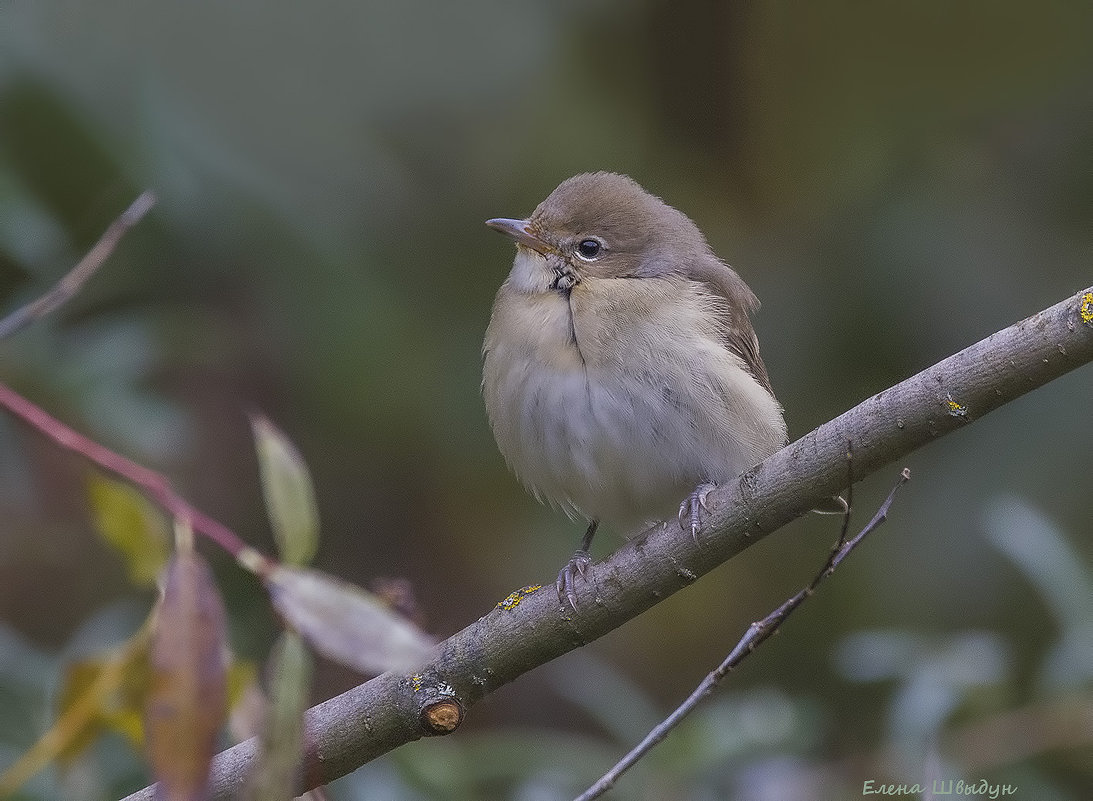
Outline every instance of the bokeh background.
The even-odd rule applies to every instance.
[[[513,245],[482,226],[488,216],[525,216],[563,177],[592,168],[625,172],[692,216],[765,302],[755,323],[794,437],[939,359],[1090,284],[1093,230],[1093,7],[1083,3],[753,4],[689,0],[314,2],[0,2],[0,301],[9,310],[51,286],[141,189],[153,188],[162,202],[66,309],[0,345],[0,379],[86,433],[169,476],[187,497],[261,547],[271,549],[246,414],[260,408],[294,439],[314,472],[324,528],[317,566],[364,585],[383,575],[410,580],[429,630],[442,637],[468,624],[516,587],[549,580],[574,547],[580,527],[525,495],[496,454],[479,395],[479,350],[493,295],[511,263]],[[1028,799],[1085,799],[1093,786],[1093,470],[1093,369],[1086,367],[909,457],[913,477],[888,523],[710,702],[616,788],[617,799],[837,799],[861,796],[864,783],[1007,782]],[[332,786],[333,799],[569,799],[631,746],[719,661],[744,630],[811,577],[837,533],[831,517],[794,523],[619,631],[519,680],[477,706],[457,736],[408,745]],[[128,585],[122,560],[93,533],[84,492],[87,466],[0,416],[0,767],[9,763],[48,727],[63,666],[131,633],[154,599]],[[24,798],[114,798],[148,779],[125,740],[109,735],[66,773],[47,771],[24,790]],[[210,548],[227,601],[236,653],[260,661],[277,629],[260,588]],[[898,464],[858,487],[862,522],[895,481]],[[316,701],[354,685],[360,677],[326,664],[317,676]],[[622,540],[601,535],[600,556]]]

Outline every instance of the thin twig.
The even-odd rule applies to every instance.
[[[64,448],[82,455],[105,470],[119,476],[140,488],[177,520],[188,521],[195,531],[203,533],[237,558],[251,550],[233,531],[194,507],[172,489],[166,477],[140,465],[75,431],[5,385],[0,384],[0,404]],[[8,336],[59,307],[77,293],[84,284],[105,262],[126,232],[142,219],[157,201],[152,191],[145,191],[133,201],[127,209],[119,215],[82,259],[50,290],[34,301],[21,307],[0,321],[0,338]]]
[[[601,796],[611,788],[623,773],[635,764],[660,742],[715,689],[722,679],[762,643],[777,631],[793,611],[812,595],[818,585],[831,574],[853,549],[869,534],[883,523],[897,491],[910,477],[910,471],[904,467],[897,482],[875,515],[855,537],[845,541],[845,535],[850,513],[848,491],[848,506],[838,544],[821,570],[808,585],[760,621],[754,622],[722,663],[702,681],[686,700],[594,784],[574,801],[591,801]],[[850,463],[850,449],[846,460]]]
[[[155,205],[156,199],[152,191],[146,190],[110,225],[97,242],[71,270],[52,288],[39,298],[17,309],[0,321],[0,339],[12,335],[30,323],[56,309],[76,294],[87,280],[99,269],[114,250],[122,237],[131,228]]]
[[[174,491],[166,477],[157,472],[142,466],[75,431],[5,385],[0,382],[0,405],[67,450],[77,453],[109,472],[118,476],[141,489],[175,518],[189,522],[194,530],[207,536],[238,559],[244,551],[251,550],[242,539],[226,526],[197,509]]]

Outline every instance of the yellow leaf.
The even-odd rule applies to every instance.
[[[233,657],[227,673],[227,696],[229,709],[234,709],[244,698],[246,693],[257,680],[257,670],[254,662],[246,660],[239,660]]]
[[[119,672],[115,663],[118,656],[78,661],[68,666],[65,671],[65,680],[60,697],[61,712],[76,708],[88,698],[95,704],[94,715],[80,737],[74,739],[57,757],[62,762],[74,758],[103,731],[112,730],[124,735],[138,748],[143,744],[143,706],[148,684],[146,649],[139,656],[123,665]],[[106,675],[107,681],[99,681]]]
[[[303,565],[311,561],[317,549],[319,532],[318,510],[311,478],[302,457],[286,436],[265,417],[254,415],[251,419],[267,512],[282,561],[290,564]]]
[[[67,672],[61,694],[60,713],[52,727],[24,754],[0,776],[0,798],[13,793],[31,777],[51,762],[62,762],[79,754],[105,729],[118,729],[139,743],[139,725],[133,719],[143,700],[148,681],[147,664],[150,627],[146,624],[135,634],[102,658],[74,664]]]
[[[63,763],[76,757],[106,730],[120,732],[138,748],[144,744],[144,710],[149,684],[149,653],[151,626],[148,622],[126,641],[100,656],[75,662],[66,668],[59,695],[58,718],[36,744],[0,775],[0,798],[7,798],[35,774],[50,763]],[[228,694],[232,706],[240,701],[247,687],[253,685],[256,670],[253,662],[237,661],[229,667]]]
[[[224,609],[210,571],[203,559],[189,547],[181,547],[168,563],[151,646],[151,682],[145,709],[146,749],[150,765],[160,783],[160,797],[167,801],[189,801],[206,797],[209,765],[214,751],[215,740],[225,720],[227,688]]]
[[[133,487],[93,472],[88,478],[87,491],[96,528],[105,541],[121,553],[125,559],[130,579],[136,586],[152,586],[167,561],[170,539],[166,520],[157,508]]]
[[[315,570],[281,565],[276,567],[264,577],[273,605],[291,627],[298,631],[316,651],[337,662],[366,674],[416,667],[436,642],[406,619],[391,610],[374,596],[360,588]]]

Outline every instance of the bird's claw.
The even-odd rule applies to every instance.
[[[564,602],[568,601],[571,608],[576,611],[577,607],[576,590],[576,579],[578,575],[583,579],[587,580],[586,575],[591,569],[592,563],[591,556],[587,550],[579,549],[573,555],[569,561],[559,572],[556,583],[559,601]]]
[[[701,520],[701,513],[709,511],[706,501],[709,493],[717,486],[711,483],[704,483],[697,486],[693,492],[680,504],[678,518],[680,526],[685,529],[689,528],[693,539],[697,542],[697,535]]]

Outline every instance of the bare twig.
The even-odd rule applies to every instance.
[[[122,237],[131,228],[156,204],[156,198],[151,191],[146,190],[113,222],[96,243],[84,256],[53,288],[35,300],[17,309],[0,321],[0,339],[12,335],[30,323],[56,309],[76,294],[87,280],[99,269],[114,250]]]
[[[105,470],[135,485],[177,519],[190,522],[194,530],[207,536],[237,558],[245,551],[249,553],[251,549],[230,529],[197,509],[174,491],[169,482],[162,474],[144,467],[75,431],[5,385],[0,383],[0,406],[17,416],[64,448],[81,455]]]
[[[137,486],[178,520],[188,521],[195,530],[207,536],[237,558],[242,555],[253,563],[257,557],[236,534],[222,524],[199,511],[172,489],[166,477],[116,453],[72,429],[8,387],[0,383],[0,404],[64,448],[80,454],[97,465]],[[105,262],[126,232],[142,219],[156,203],[154,193],[146,190],[110,225],[97,242],[73,268],[49,291],[34,301],[18,309],[0,321],[0,338],[8,336],[59,307],[77,293],[84,284]]]
[[[830,575],[862,540],[883,523],[897,491],[910,477],[909,469],[903,468],[899,479],[875,515],[857,535],[849,540],[845,539],[850,515],[852,498],[848,489],[848,505],[839,539],[824,566],[809,584],[761,620],[753,623],[722,663],[704,679],[692,693],[663,721],[651,730],[648,735],[575,801],[590,801],[600,797],[615,785],[620,776],[647,754],[708,696],[727,675],[761,644],[778,631],[790,614],[812,595],[819,584]],[[851,450],[847,450],[847,461],[849,467]]]

